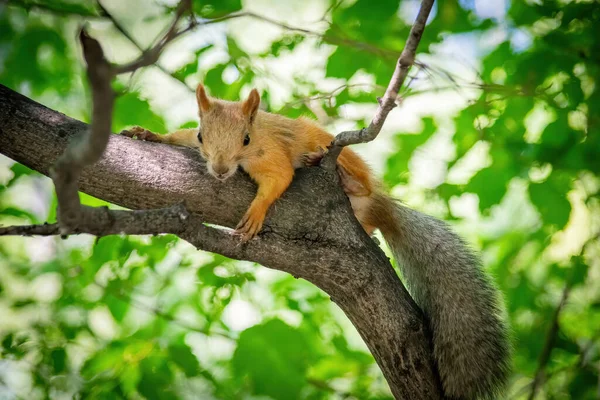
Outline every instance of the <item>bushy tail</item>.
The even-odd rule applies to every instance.
[[[454,399],[482,399],[495,398],[504,385],[510,370],[510,345],[508,337],[508,328],[503,316],[499,292],[481,268],[481,262],[460,237],[453,233],[444,222],[405,207],[382,193],[375,197],[372,215],[395,257],[411,295],[427,316],[433,336],[433,350],[445,395]]]

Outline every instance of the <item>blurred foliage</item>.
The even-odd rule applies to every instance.
[[[383,175],[385,183],[413,206],[451,221],[482,253],[486,270],[493,274],[504,295],[514,335],[514,372],[506,398],[530,398],[534,377],[538,376],[536,398],[598,399],[600,359],[600,254],[599,236],[600,110],[599,1],[512,1],[502,17],[480,18],[472,1],[437,1],[418,52],[428,62],[417,65],[402,93],[405,103],[446,90],[465,104],[448,120],[427,109],[419,130],[392,134]],[[196,251],[173,236],[111,238],[1,238],[0,247],[0,398],[48,398],[391,399],[388,387],[357,333],[324,293],[304,281],[254,265]],[[385,88],[409,31],[417,1],[323,1],[322,29],[286,25],[264,50],[249,50],[235,33],[246,1],[193,1],[195,14],[204,21],[225,17],[222,22],[208,24],[211,34],[176,66],[165,64],[148,79],[144,70],[114,83],[118,91],[113,130],[139,124],[162,133],[175,127],[148,89],[158,73],[193,102],[192,88],[200,76],[213,95],[235,101],[253,85],[262,88],[265,108],[293,117],[309,114],[327,123],[341,119],[358,126],[369,122],[346,111],[373,105]],[[17,0],[0,5],[0,82],[72,117],[89,120],[89,94],[74,32],[85,21],[115,57],[126,38],[110,26],[109,16],[92,0],[55,1]],[[56,201],[46,178],[4,158],[0,166],[0,224],[54,221]],[[436,49],[456,38],[479,45],[477,73],[473,79],[454,75]],[[327,56],[316,79],[306,71],[281,77],[269,62],[292,55],[303,48]],[[443,138],[448,138],[447,158],[432,161],[443,170],[441,181],[428,186],[419,183],[415,169]],[[174,8],[148,1],[146,22],[167,21]],[[127,32],[135,37],[159,36],[156,24],[147,33],[141,24]],[[134,11],[113,14],[116,22],[140,20]],[[290,91],[284,105],[275,98],[275,87]],[[106,203],[82,194],[83,203],[96,206]],[[258,27],[273,29],[274,23],[254,20]],[[477,202],[466,215],[459,205],[470,204]],[[554,323],[559,327],[554,337],[548,337]],[[271,19],[285,23],[286,14]]]

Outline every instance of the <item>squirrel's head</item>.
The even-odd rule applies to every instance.
[[[208,97],[202,84],[197,87],[196,94],[201,122],[201,126],[198,136],[201,154],[206,161],[209,173],[219,180],[224,181],[235,173],[241,161],[249,154],[249,150],[252,146],[252,128],[260,102],[260,97],[256,89],[252,90],[246,101],[240,102],[228,102]]]

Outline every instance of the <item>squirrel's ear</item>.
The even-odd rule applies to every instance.
[[[253,89],[250,94],[247,100],[243,103],[242,110],[245,116],[249,118],[252,123],[257,111],[260,104],[260,96],[257,90]]]
[[[208,97],[202,84],[199,84],[196,90],[196,95],[198,104],[201,112],[205,112],[209,111],[212,107],[212,103],[210,99]]]

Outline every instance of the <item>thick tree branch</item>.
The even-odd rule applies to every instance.
[[[429,15],[434,2],[434,0],[423,0],[417,17],[410,31],[408,39],[404,48],[398,60],[389,84],[383,97],[378,99],[379,105],[374,117],[368,127],[360,130],[350,131],[346,131],[339,133],[333,141],[331,149],[325,157],[322,165],[326,168],[331,169],[335,168],[336,160],[343,147],[348,145],[368,142],[374,140],[381,130],[389,112],[396,107],[396,103],[399,91],[402,86],[410,68],[414,63],[416,50],[420,41]]]
[[[195,150],[134,140],[117,135],[112,135],[101,159],[94,165],[83,168],[79,182],[79,189],[94,196],[130,209],[144,209],[168,207],[184,200],[190,215],[183,231],[178,235],[199,248],[239,259],[254,261],[308,280],[327,292],[342,309],[356,327],[377,361],[396,398],[434,399],[442,396],[422,315],[406,291],[383,253],[365,233],[353,215],[347,198],[339,186],[333,181],[334,175],[319,168],[299,169],[290,187],[268,213],[263,234],[243,245],[228,232],[207,227],[203,223],[234,227],[246,210],[255,194],[256,187],[246,175],[240,173],[221,183],[209,175],[199,154]],[[17,161],[46,175],[53,163],[65,150],[70,139],[88,131],[87,125],[44,107],[0,85],[0,152]]]

